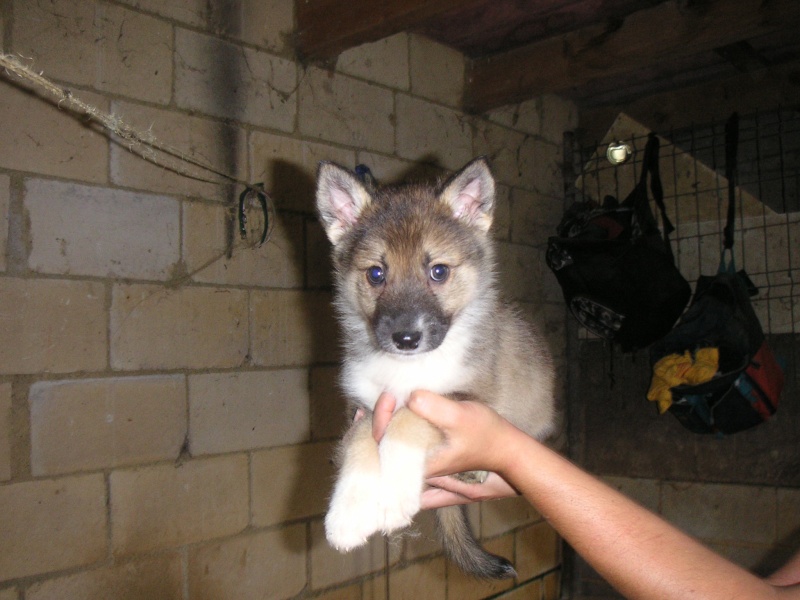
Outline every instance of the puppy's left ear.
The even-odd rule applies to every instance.
[[[364,208],[373,200],[367,189],[352,172],[333,163],[322,161],[319,166],[317,178],[316,203],[319,214],[327,235],[331,242],[336,245],[343,235],[353,227]]]
[[[479,157],[469,163],[445,182],[438,197],[450,206],[455,216],[487,233],[492,223],[495,204],[495,182],[487,161],[485,157]]]

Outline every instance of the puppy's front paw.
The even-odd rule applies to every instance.
[[[326,537],[331,546],[342,552],[346,552],[366,543],[369,536],[382,528],[383,520],[383,513],[380,501],[380,491],[381,480],[379,472],[357,473],[346,474],[337,482],[328,512],[325,519]]]
[[[469,472],[464,472],[453,475],[456,478],[467,483],[481,484],[485,482],[487,478],[489,473],[486,471],[467,471]]]
[[[420,509],[420,499],[423,487],[425,456],[424,450],[411,447],[401,443],[388,441],[380,446],[383,485],[382,487],[383,521],[382,532],[389,533],[408,526]]]

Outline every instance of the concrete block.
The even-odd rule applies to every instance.
[[[111,312],[111,363],[113,368],[123,370],[191,368],[217,368],[238,366],[243,362],[247,352],[247,292],[238,289],[205,287],[182,287],[171,289],[154,285],[117,285],[113,290]]]
[[[139,463],[177,458],[186,435],[186,396],[184,378],[180,376],[139,377],[37,382],[31,386],[29,397],[31,421],[31,468],[35,476],[56,474],[82,470],[104,469]]]
[[[258,239],[242,241],[238,229],[238,223],[234,224],[234,246],[231,257],[227,259],[230,211],[226,206],[191,202],[184,205],[183,218],[183,253],[187,271],[192,274],[192,280],[208,283],[283,288],[298,288],[303,286],[303,268],[304,250],[302,246],[304,218],[296,215],[279,214],[273,220],[273,227],[270,239],[261,246],[253,245]],[[258,237],[263,230],[263,220],[258,218]]]
[[[310,418],[312,439],[317,440],[341,437],[351,422],[352,416],[346,408],[346,400],[338,382],[339,372],[339,367],[316,366],[311,368],[310,381]]]
[[[262,132],[253,132],[250,137],[251,172],[250,177],[251,181],[263,182],[267,191],[272,195],[277,208],[315,213],[315,203],[316,175],[319,162],[323,160],[334,162],[350,169],[355,167],[355,152],[322,143],[302,141],[294,138]]]
[[[107,554],[106,492],[103,475],[97,474],[51,480],[33,481],[0,486],[0,538],[4,541],[0,546],[0,582],[91,564],[103,559]]]
[[[781,548],[775,544],[745,545],[738,543],[722,543],[708,543],[709,548],[734,563],[750,571],[766,575],[770,574],[784,563],[780,558]]]
[[[542,117],[541,100],[538,98],[516,104],[506,105],[490,111],[485,114],[486,118],[493,122],[517,131],[535,136],[540,135],[542,130]]]
[[[660,508],[660,495],[661,485],[658,480],[650,479],[641,479],[624,477],[604,476],[605,482],[625,495],[653,512],[658,513]]]
[[[547,522],[542,521],[516,533],[516,562],[515,566],[521,580],[526,580],[558,567],[561,559],[561,541],[554,529]]]
[[[0,320],[0,338],[7,342],[0,345],[0,373],[11,374],[38,373],[42,372],[63,373],[100,370],[107,366],[107,317],[105,309],[105,290],[103,285],[94,282],[5,278],[0,280],[0,314],[14,316]]]
[[[178,465],[159,465],[130,470],[113,471],[110,476],[112,543],[116,555],[124,555],[204,541],[241,532],[248,524],[248,458],[242,454],[222,457],[188,461]]]
[[[13,5],[13,18],[10,22],[13,53],[32,58],[34,70],[57,80],[83,86],[93,86],[96,80],[97,54],[96,4],[79,0],[56,0],[47,3],[29,2],[25,0],[14,0]]]
[[[294,29],[294,2],[290,0],[236,0],[234,1],[209,5],[209,20],[211,30],[225,37],[230,37],[262,48],[291,56],[295,49],[291,42]]]
[[[505,298],[515,302],[540,302],[544,299],[542,286],[545,266],[543,257],[529,247],[516,244],[500,243],[497,247],[497,257],[499,268],[499,282]]]
[[[717,484],[675,484],[662,485],[662,513],[666,519],[683,530],[703,540],[715,542],[735,542],[768,543],[773,542],[777,525],[776,520],[777,500],[774,488],[739,485]]]
[[[515,588],[497,597],[500,600],[540,600],[542,592],[543,581],[540,578]]]
[[[511,191],[511,240],[516,243],[532,246],[544,247],[547,243],[548,238],[556,233],[556,228],[563,214],[563,201],[559,198],[545,196],[538,192],[516,188]]]
[[[437,530],[438,526],[434,511],[420,511],[414,518],[413,524],[408,528],[397,534],[397,540],[390,538],[390,545],[394,545],[400,540],[403,545],[403,552],[402,557],[404,561],[408,562],[442,553],[442,547]]]
[[[424,165],[407,160],[366,151],[358,151],[356,160],[356,164],[364,164],[368,166],[376,180],[381,184],[393,184],[402,183],[411,179],[433,179],[443,174],[443,170],[434,168],[429,165]]]
[[[409,36],[405,33],[400,33],[372,43],[366,43],[342,52],[336,60],[336,69],[342,73],[384,85],[394,89],[407,91],[409,87]]]
[[[306,258],[305,262],[306,282],[307,287],[311,289],[332,288],[332,274],[333,270],[331,258],[331,246],[321,224],[318,220],[307,220],[305,224]]]
[[[5,481],[11,478],[11,412],[12,388],[10,383],[0,383],[0,481]]]
[[[777,491],[777,541],[786,541],[796,534],[800,527],[800,490],[791,488],[779,488]]]
[[[125,102],[113,102],[112,112],[127,125],[153,137],[155,141],[174,149],[175,153],[197,161],[222,173],[240,180],[247,180],[247,146],[245,133],[238,126],[213,119]],[[115,141],[110,147],[110,170],[112,182],[121,186],[160,193],[200,198],[231,205],[240,191],[239,186],[232,186],[227,179],[159,151]],[[144,160],[138,153],[143,150],[151,160]]]
[[[476,154],[489,156],[493,164],[496,177],[503,183],[529,190],[535,190],[546,196],[560,199],[563,195],[563,182],[561,172],[561,149],[553,144],[544,142],[532,136],[498,126],[488,122],[479,122],[476,128],[474,148]]]
[[[197,600],[237,600],[251,598],[262,598],[266,600],[294,598],[306,585],[306,526],[301,524],[280,530],[253,534],[192,548],[189,552],[188,580],[190,597]]]
[[[220,453],[298,443],[309,439],[309,418],[308,373],[305,369],[274,371],[252,371],[236,373],[215,373],[189,376],[189,396],[190,448],[193,455]]]
[[[465,59],[461,53],[421,35],[411,35],[410,40],[410,56],[411,92],[415,95],[455,108],[461,108],[463,99],[465,76]]]
[[[392,570],[389,580],[389,597],[393,599],[409,600],[421,598],[445,598],[447,591],[447,580],[445,562],[444,558],[440,557],[426,561],[415,563],[404,568],[396,568]]]
[[[346,582],[383,569],[385,564],[384,541],[382,536],[378,535],[371,537],[367,544],[348,553],[340,553],[329,546],[324,536],[324,526],[322,521],[311,522],[311,536],[312,544],[310,556],[311,570],[311,589],[318,590],[336,584]]]
[[[499,182],[510,186],[534,189],[534,176],[532,172],[535,159],[537,141],[531,136],[484,121],[476,121],[473,150],[475,155],[484,155],[490,158],[495,176]]]
[[[331,304],[330,293],[286,290],[251,292],[251,356],[255,364],[262,366],[304,366],[318,362],[335,362],[338,348],[338,335]]]
[[[369,600],[365,597],[362,597],[362,586],[359,584],[349,586],[332,590],[315,597],[318,600]]]
[[[481,516],[480,523],[480,536],[483,538],[496,536],[541,519],[540,515],[533,506],[522,497],[515,497],[494,501],[480,503]]]
[[[26,590],[26,599],[31,600],[104,600],[110,598],[123,598],[127,600],[181,600],[183,591],[181,558],[178,553],[166,553],[153,558],[148,557],[107,567],[85,571],[36,583]]]
[[[251,507],[253,525],[258,526],[269,526],[292,520],[317,516],[326,512],[328,501],[331,494],[335,471],[332,463],[335,444],[328,442],[290,446],[260,451],[253,454],[251,462],[252,498]]]
[[[542,600],[558,600],[562,597],[561,592],[561,570],[549,573],[545,576],[542,581],[543,592],[542,596]]]
[[[294,131],[296,112],[297,67],[294,62],[257,50],[239,46],[205,35],[179,28],[176,32],[176,44],[175,101],[179,107],[226,119],[232,119],[257,126],[286,131]]]
[[[9,220],[10,188],[10,178],[6,175],[0,175],[0,272],[5,271],[7,267],[7,247]]]
[[[165,280],[169,277],[180,257],[179,239],[180,230],[178,202],[171,198],[147,195],[109,188],[93,187],[49,180],[27,180],[25,189],[24,205],[29,221],[31,244],[28,265],[34,271],[53,274],[66,274]]]
[[[406,159],[422,162],[432,162],[450,170],[456,170],[473,158],[472,145],[472,130],[469,119],[457,111],[399,93],[397,97],[397,154]]]
[[[149,13],[159,15],[178,22],[200,28],[206,27],[209,21],[209,12],[212,8],[206,0],[173,0],[169,2],[164,2],[160,0],[124,0],[125,3]]]
[[[97,3],[93,32],[96,37],[96,88],[115,94],[164,105],[170,102],[172,90],[173,50],[173,28],[171,24],[148,15],[105,3]]]
[[[499,184],[496,187],[496,194],[494,220],[493,219],[492,229],[495,239],[499,241],[511,241],[511,226],[512,228],[511,213],[512,208],[511,201],[511,196],[512,190],[505,185]]]
[[[525,176],[524,185],[536,190],[545,196],[563,201],[563,191],[564,187],[562,171],[563,153],[562,146],[540,141],[536,141],[533,145],[533,155],[525,154],[521,159],[521,171]]]
[[[103,183],[107,181],[108,167],[108,140],[104,135],[85,125],[65,110],[59,108],[48,99],[42,99],[14,85],[3,85],[0,89],[0,129],[4,132],[0,139],[0,168],[38,173],[42,175],[67,178],[94,183]],[[79,98],[103,111],[108,111],[108,100],[93,93],[79,92]],[[21,1],[20,5],[30,4]]]
[[[573,102],[552,94],[542,95],[538,100],[541,116],[541,135],[544,140],[556,145],[560,150],[563,146],[563,134],[567,131],[574,131],[578,124],[578,108]]]
[[[348,146],[392,154],[394,148],[395,119],[394,96],[390,90],[356,80],[341,74],[311,67],[306,70],[299,86],[299,131],[303,136],[342,144]]]
[[[10,587],[0,591],[0,600],[19,600],[19,596],[16,587]],[[360,596],[354,600],[361,600]],[[360,587],[359,592],[360,594]]]
[[[171,96],[173,51],[172,44],[172,26],[167,22],[123,7],[100,3],[89,3],[71,0],[58,0],[50,3],[15,2],[12,24],[15,50],[19,55],[33,57],[35,69],[51,79],[68,82],[156,103],[167,104]]]

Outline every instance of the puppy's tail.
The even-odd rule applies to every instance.
[[[465,572],[480,578],[489,579],[503,579],[516,577],[516,572],[510,562],[505,558],[489,553],[479,545],[472,533],[467,518],[466,509],[462,506],[452,506],[437,509],[436,513],[439,526],[439,531],[446,555],[452,560]]]

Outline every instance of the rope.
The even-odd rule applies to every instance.
[[[159,161],[154,150],[161,152],[176,159],[213,174],[228,182],[240,184],[254,191],[262,191],[245,181],[238,179],[157,140],[151,132],[141,132],[126,123],[117,115],[105,113],[78,98],[67,88],[60,87],[50,80],[21,63],[16,57],[0,53],[0,65],[6,73],[28,82],[45,91],[56,100],[59,107],[64,105],[70,110],[86,115],[92,120],[128,143],[128,148],[145,160],[189,178],[208,183],[219,185],[224,183],[193,174],[178,166],[165,164]]]
[[[126,141],[128,149],[138,156],[160,167],[191,179],[216,185],[224,185],[225,182],[211,179],[190,172],[186,169],[174,164],[166,164],[158,159],[156,151],[203,170],[231,183],[240,184],[246,188],[240,197],[238,213],[239,227],[242,239],[246,239],[246,227],[245,200],[255,195],[261,204],[264,220],[264,228],[258,246],[262,245],[269,237],[273,221],[270,217],[274,212],[271,201],[262,184],[251,184],[221,171],[203,162],[157,140],[151,132],[141,132],[124,122],[119,116],[106,113],[74,96],[70,90],[59,86],[50,80],[21,63],[16,57],[0,53],[0,65],[8,75],[13,75],[40,88],[55,99],[60,108],[63,104],[71,111],[85,115],[113,134]]]

